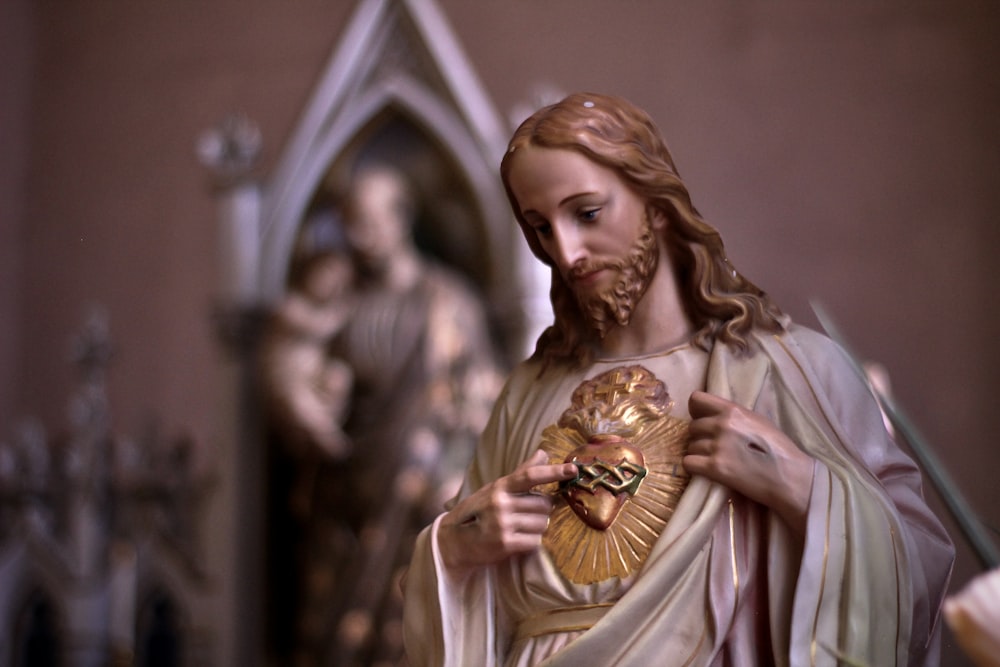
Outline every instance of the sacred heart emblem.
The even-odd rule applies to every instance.
[[[639,570],[668,522],[690,478],[682,464],[688,441],[688,421],[670,416],[673,403],[662,381],[641,365],[615,367],[580,383],[571,396],[569,408],[560,415],[558,422],[542,430],[541,447],[549,456],[550,463],[573,463],[578,473],[575,479],[546,486],[545,493],[559,494],[542,541],[556,568],[570,582],[587,585],[617,577],[627,577]]]
[[[572,511],[587,525],[597,530],[606,531],[615,521],[629,497],[634,496],[647,472],[642,452],[620,436],[609,434],[593,434],[585,445],[576,448],[566,456],[565,462],[576,464],[578,471],[578,476],[561,484],[560,489]]]

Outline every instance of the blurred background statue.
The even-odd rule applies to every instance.
[[[263,350],[264,384],[270,398],[271,415],[285,431],[290,444],[303,452],[314,447],[327,456],[340,459],[347,453],[347,443],[341,425],[348,404],[352,378],[350,367],[343,361],[329,356],[327,348],[332,337],[341,330],[350,314],[352,299],[350,293],[353,272],[349,257],[331,252],[316,255],[299,267],[292,279],[292,288],[273,315]]]
[[[291,292],[275,313],[262,355],[264,385],[286,466],[291,465],[288,499],[297,523],[297,533],[270,538],[297,543],[297,561],[271,564],[300,572],[296,598],[284,603],[297,609],[293,657],[296,666],[396,664],[402,655],[401,602],[398,580],[408,562],[414,536],[455,492],[475,441],[485,424],[502,379],[486,322],[485,309],[463,277],[422,255],[411,235],[417,202],[403,174],[390,166],[367,166],[356,173],[342,199],[341,231],[345,254],[325,253],[307,260],[292,273]]]

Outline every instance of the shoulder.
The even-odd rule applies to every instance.
[[[502,398],[507,398],[512,395],[520,398],[528,394],[543,378],[542,372],[543,366],[541,362],[532,357],[517,364],[510,373],[502,393]]]
[[[805,387],[799,383],[803,380],[811,389],[810,394],[839,413],[844,405],[875,405],[874,398],[863,371],[841,346],[826,335],[805,326],[789,323],[784,332],[773,335],[761,336],[757,339],[770,358],[770,366],[786,387]]]
[[[845,373],[855,379],[859,378],[861,371],[856,364],[841,346],[826,335],[804,326],[796,324],[789,324],[784,338],[789,344],[793,355],[796,351],[800,356],[800,361],[808,364],[813,372],[821,378],[841,377]]]
[[[586,369],[576,369],[565,363],[553,362],[546,363],[533,357],[517,364],[509,374],[497,402],[497,407],[510,417],[515,418],[538,414],[557,409],[560,413],[566,406],[562,405],[581,381]]]
[[[774,359],[790,358],[800,364],[806,364],[816,371],[835,366],[838,370],[853,369],[854,363],[840,345],[826,335],[808,327],[787,320],[781,332],[754,331],[754,335],[756,352],[762,353]]]
[[[469,278],[455,270],[433,261],[426,261],[421,279],[425,288],[441,296],[466,303],[473,303],[478,304],[481,300],[476,289]]]

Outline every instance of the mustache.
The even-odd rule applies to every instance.
[[[571,280],[576,280],[586,276],[596,271],[608,269],[613,270],[620,270],[624,268],[626,262],[620,261],[612,261],[614,260],[603,261],[581,260],[570,268],[567,277]]]

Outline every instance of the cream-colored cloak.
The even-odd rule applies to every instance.
[[[691,390],[700,387],[765,415],[816,460],[804,546],[800,545],[777,517],[763,507],[701,477],[693,478],[642,569],[630,578],[577,586],[563,579],[544,550],[483,569],[462,581],[451,581],[436,552],[436,521],[418,539],[406,586],[405,640],[412,667],[648,665],[863,665],[873,667],[936,664],[939,609],[955,553],[947,535],[922,499],[920,473],[911,460],[890,440],[871,392],[839,348],[818,333],[792,325],[787,334],[756,336],[752,355],[741,356],[718,344],[702,363],[696,386],[672,383],[699,368],[697,354],[677,352],[623,361],[642,364],[664,381],[682,411]],[[541,432],[568,406],[570,393],[584,380],[624,362],[599,362],[584,370],[550,369],[539,378],[539,365],[526,361],[511,376],[480,443],[461,494],[465,495],[512,470],[538,447]]]

